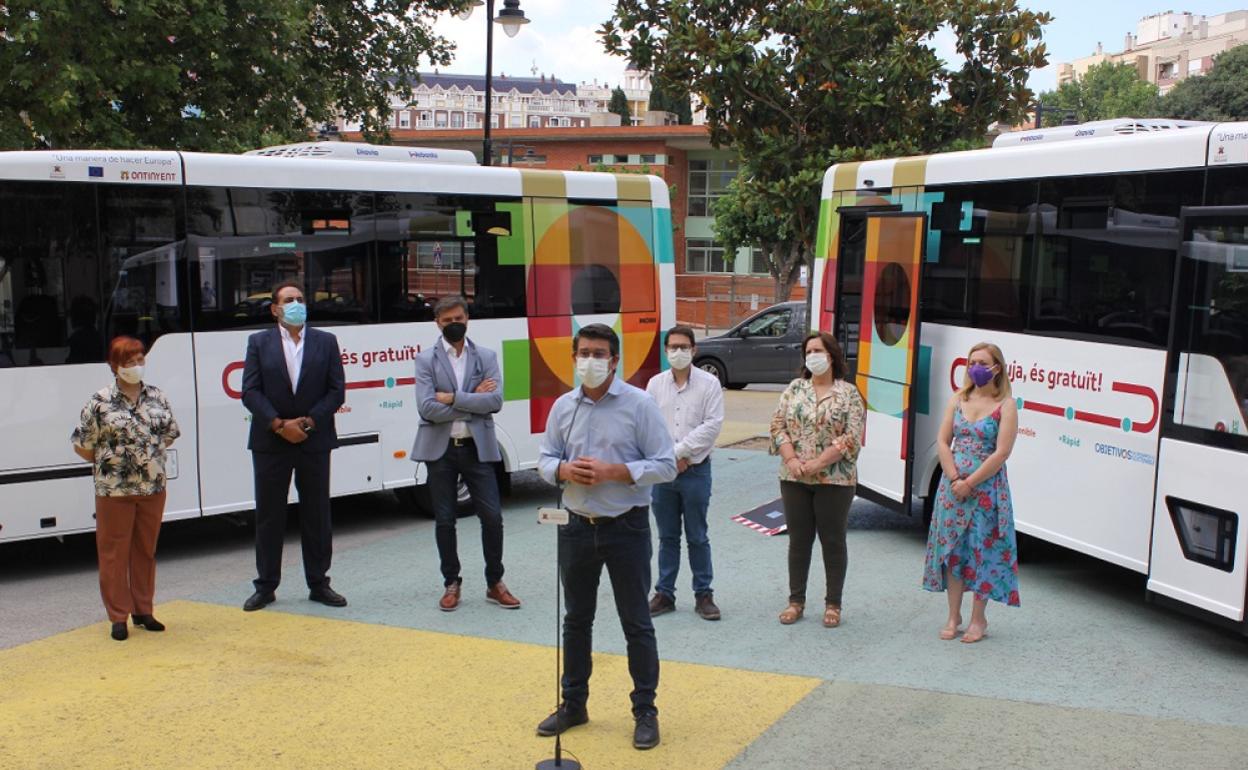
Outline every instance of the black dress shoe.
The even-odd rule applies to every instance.
[[[249,612],[259,610],[277,600],[273,592],[265,592],[255,591],[245,602],[243,606],[244,610]]]
[[[544,737],[554,736],[574,727],[585,724],[589,721],[587,709],[583,707],[578,708],[569,706],[565,703],[560,705],[557,710],[541,722],[537,728],[537,735]]]
[[[158,621],[151,615],[133,615],[132,618],[135,625],[143,627],[148,631],[157,632],[163,632],[167,627]]]
[[[328,586],[322,586],[311,589],[309,596],[309,600],[321,603],[328,606],[337,607],[342,607],[348,604],[347,600]]]
[[[118,641],[125,641],[128,637],[128,628],[126,622],[122,621],[123,622],[112,623],[111,632],[111,638]]]
[[[636,718],[634,731],[633,744],[636,749],[643,750],[653,748],[660,743],[660,732],[656,714],[646,714]]]

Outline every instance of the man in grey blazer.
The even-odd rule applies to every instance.
[[[495,433],[493,416],[503,405],[502,380],[495,352],[478,346],[466,338],[468,315],[466,300],[459,296],[447,296],[435,303],[434,316],[442,336],[432,347],[420,352],[415,362],[416,400],[421,419],[410,459],[427,464],[429,492],[435,518],[435,535],[444,583],[444,593],[439,602],[440,610],[451,612],[459,607],[462,581],[456,540],[456,511],[458,478],[464,478],[481,524],[488,601],[507,609],[518,609],[522,603],[503,584],[503,528],[499,492],[494,464],[502,460]]]

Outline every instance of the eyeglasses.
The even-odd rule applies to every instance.
[[[667,352],[688,352],[692,350],[692,346],[688,345],[677,344],[675,345],[667,345]]]
[[[575,358],[582,359],[594,359],[603,360],[611,358],[612,354],[608,351],[597,350],[593,351],[578,351]]]

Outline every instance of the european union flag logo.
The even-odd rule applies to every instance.
[[[104,175],[104,171],[103,167],[97,166],[89,166],[88,169],[89,173],[89,177],[97,177],[102,178]]]

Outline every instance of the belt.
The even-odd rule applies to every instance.
[[[474,443],[473,438],[471,437],[460,438],[452,437],[451,440],[451,445],[455,447],[461,447],[470,445]]]
[[[646,506],[637,506],[616,516],[592,516],[569,510],[570,513],[576,516],[592,526],[604,526],[615,523],[620,518],[641,509],[645,509]]]

